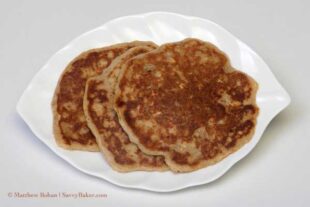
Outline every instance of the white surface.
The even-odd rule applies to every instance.
[[[179,14],[163,12],[148,13],[118,18],[79,36],[50,58],[35,76],[25,90],[17,105],[18,112],[37,137],[59,156],[78,169],[86,173],[106,180],[117,185],[131,188],[144,189],[157,192],[169,192],[207,183],[215,180],[221,176],[237,162],[244,157],[254,148],[270,121],[291,102],[287,93],[279,84],[264,61],[246,45],[220,26],[208,20],[195,17],[184,16]],[[138,40],[152,41],[158,44],[174,41],[179,41],[189,37],[198,38],[213,43],[227,54],[230,58],[232,66],[252,76],[259,83],[259,89],[257,93],[257,103],[260,109],[255,134],[249,143],[217,164],[208,167],[191,173],[181,173],[175,174],[170,171],[164,172],[144,172],[118,173],[110,167],[99,153],[68,151],[58,147],[55,142],[52,128],[53,124],[51,106],[53,96],[58,80],[67,64],[78,55],[86,50],[113,44]]]
[[[140,1],[128,1],[127,5],[115,0],[102,6],[101,0],[90,4],[72,1],[53,3],[37,1],[1,2],[0,13],[0,87],[2,96],[0,112],[0,154],[1,171],[0,182],[0,206],[67,206],[71,204],[78,206],[133,206],[142,205],[153,206],[178,204],[178,206],[300,206],[307,206],[310,202],[310,168],[308,159],[310,155],[310,109],[309,82],[310,72],[308,64],[310,30],[308,21],[310,17],[308,10],[310,5],[308,1],[259,1],[252,3],[245,1],[204,1],[169,1],[159,0],[144,4]],[[29,129],[16,113],[15,108],[17,100],[34,75],[42,66],[50,56],[74,37],[115,17],[153,10],[165,10],[179,12],[190,15],[205,17],[219,23],[248,44],[263,57],[281,83],[288,91],[292,99],[292,104],[273,121],[252,153],[236,165],[220,179],[210,184],[179,191],[174,193],[162,194],[120,188],[108,183],[81,173],[56,156],[31,133]],[[25,199],[7,198],[8,192],[57,192],[86,192],[93,193],[107,193],[107,199]]]

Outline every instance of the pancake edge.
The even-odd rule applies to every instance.
[[[132,51],[131,50],[137,49],[137,47],[144,48],[149,48],[151,47],[143,46],[138,46],[133,48],[132,48],[127,51],[115,59],[108,68],[106,68],[104,72],[102,74],[88,79],[86,85],[83,102],[83,106],[84,112],[86,119],[87,124],[91,131],[94,135],[98,144],[98,146],[103,156],[111,167],[113,169],[117,171],[122,173],[136,171],[152,171],[161,172],[166,171],[169,169],[167,165],[164,167],[151,167],[141,166],[138,164],[136,164],[130,167],[126,165],[123,166],[115,162],[114,157],[114,156],[109,150],[102,146],[104,145],[101,140],[101,136],[97,128],[93,122],[91,118],[90,114],[88,110],[89,102],[87,98],[88,96],[88,92],[89,82],[95,80],[101,80],[105,78],[105,73],[108,72],[109,68],[114,68],[122,59],[123,55],[127,55],[125,54]],[[126,133],[125,130],[124,133]]]
[[[56,87],[53,96],[52,100],[51,105],[53,116],[53,132],[55,140],[57,145],[62,148],[68,150],[78,150],[83,151],[98,152],[100,151],[98,146],[96,143],[93,145],[84,145],[77,142],[71,141],[70,145],[66,144],[65,139],[64,139],[59,125],[60,115],[57,111],[58,104],[57,106],[58,97],[60,90],[60,83],[65,73],[69,71],[71,67],[72,63],[81,58],[82,58],[86,57],[89,53],[94,52],[98,52],[102,50],[107,50],[115,48],[129,45],[133,45],[133,47],[138,46],[140,46],[141,43],[146,44],[155,44],[149,41],[131,41],[133,42],[120,43],[102,47],[98,48],[95,48],[87,50],[81,53],[68,63],[58,79]],[[85,87],[84,90],[85,92]]]

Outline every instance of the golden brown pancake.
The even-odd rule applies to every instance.
[[[168,169],[163,156],[157,156],[147,155],[141,152],[135,144],[131,143],[128,137],[119,124],[117,116],[113,109],[114,95],[114,87],[117,81],[118,76],[121,70],[121,66],[128,60],[133,57],[140,54],[146,53],[154,49],[149,47],[142,46],[130,49],[114,60],[112,64],[99,76],[91,78],[87,81],[84,97],[84,110],[88,126],[96,138],[97,143],[104,156],[113,169],[123,172],[142,170],[150,171],[155,170],[164,170]]]
[[[174,172],[187,172],[202,168],[218,162],[241,147],[250,140],[254,132],[259,108],[256,105],[256,92],[259,85],[249,76],[231,67],[227,56],[212,44],[195,39],[186,39],[179,42],[166,44],[148,53],[140,55],[128,61],[124,66],[123,72],[120,76],[115,92],[115,99],[114,108],[119,118],[120,123],[132,142],[136,144],[146,154],[164,156],[167,164]]]
[[[88,78],[101,74],[104,69],[109,66],[114,59],[129,49],[137,46],[144,45],[152,47],[156,46],[150,42],[142,42],[136,41],[131,43],[117,44],[112,46],[89,50],[81,54],[77,57],[66,67],[59,80],[55,92],[52,103],[54,132],[56,143],[61,147],[72,150],[99,151],[95,138],[89,129],[86,122],[83,110],[83,99],[86,82]]]

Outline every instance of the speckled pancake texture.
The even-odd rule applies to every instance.
[[[131,58],[135,57],[135,56],[149,52],[155,48],[142,46],[130,49],[114,60],[112,64],[99,76],[91,78],[87,81],[84,99],[84,109],[88,125],[95,137],[99,147],[104,156],[113,169],[123,172],[142,170],[148,171],[157,170],[161,171],[168,169],[163,156],[154,156],[145,154],[134,144],[130,141],[127,135],[123,130],[119,123],[113,108],[114,98],[114,87],[117,82],[117,79],[122,69],[122,65]]]
[[[115,89],[115,97],[114,108],[119,118],[119,122],[131,141],[139,146],[142,152],[151,155],[163,155],[168,166],[175,172],[189,172],[216,163],[240,148],[250,140],[254,132],[259,109],[256,104],[256,93],[258,85],[252,78],[244,73],[232,68],[226,55],[210,43],[194,39],[186,39],[180,42],[165,44],[152,51],[130,59],[124,66]]]

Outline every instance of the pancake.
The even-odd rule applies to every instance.
[[[53,115],[53,129],[56,142],[60,147],[71,150],[99,151],[95,138],[87,126],[83,110],[83,99],[86,82],[88,78],[101,74],[101,73],[115,58],[131,48],[142,45],[146,45],[152,47],[156,46],[150,42],[142,42],[136,41],[128,43],[118,44],[112,46],[89,50],[81,54],[69,63],[62,74],[58,82],[54,95],[52,103]]]
[[[144,153],[152,155],[162,155],[170,169],[176,172],[188,172],[202,168],[218,162],[240,148],[250,140],[254,132],[259,109],[256,104],[256,92],[259,85],[249,76],[233,68],[230,64],[228,57],[212,44],[195,39],[186,39],[179,42],[162,45],[157,49],[133,58],[126,63],[115,89],[115,96],[114,109],[117,113],[121,126],[128,135],[130,140],[137,145]]]
[[[166,170],[167,168],[163,156],[157,156],[147,155],[141,152],[135,144],[131,143],[127,135],[123,130],[119,123],[113,108],[114,96],[114,87],[117,82],[118,76],[121,70],[121,66],[129,59],[137,55],[151,51],[153,48],[140,46],[130,49],[122,55],[115,59],[111,65],[99,76],[91,78],[87,81],[84,97],[84,110],[88,126],[93,134],[95,135],[98,146],[106,159],[113,169],[123,172],[142,170],[148,171],[157,170]]]

